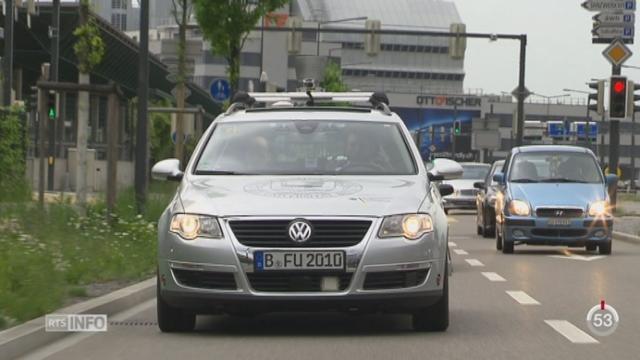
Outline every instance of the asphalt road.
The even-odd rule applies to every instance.
[[[184,334],[162,334],[156,326],[155,299],[111,318],[112,323],[106,333],[73,335],[31,354],[29,359],[201,359],[385,359],[640,359],[640,337],[637,331],[640,327],[640,246],[614,241],[613,255],[606,257],[576,249],[548,247],[516,247],[515,255],[504,255],[495,251],[494,239],[485,239],[475,235],[474,215],[457,213],[451,220],[452,235],[450,239],[454,266],[451,282],[451,325],[446,333],[416,333],[411,330],[410,317],[401,315],[291,314],[275,314],[249,318],[222,316],[199,317],[196,332]],[[610,336],[600,337],[590,333],[585,320],[589,310],[603,299],[617,310],[621,318],[617,330]]]

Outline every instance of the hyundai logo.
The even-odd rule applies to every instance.
[[[312,228],[310,223],[305,220],[298,219],[293,221],[289,224],[288,232],[290,239],[294,242],[299,243],[303,243],[309,240],[312,234]]]
[[[557,216],[555,217],[560,217],[564,216],[564,211],[562,210],[556,210],[555,215]]]

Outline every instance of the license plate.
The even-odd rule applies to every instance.
[[[551,218],[553,219],[549,219],[548,222],[549,226],[569,226],[571,223],[571,219],[561,218]]]
[[[345,270],[345,255],[343,251],[258,251],[254,253],[254,265],[256,271],[309,270]]]

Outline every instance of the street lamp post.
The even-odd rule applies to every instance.
[[[320,54],[320,34],[321,26],[326,24],[333,23],[338,23],[352,21],[362,20],[366,20],[369,18],[366,16],[362,16],[358,17],[355,17],[339,19],[334,20],[322,21],[318,21],[317,26],[316,38],[317,48],[316,55],[319,56]]]

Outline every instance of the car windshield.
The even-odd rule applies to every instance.
[[[484,179],[487,175],[490,170],[491,166],[487,164],[488,165],[473,165],[461,164],[463,170],[462,179]]]
[[[586,153],[576,152],[527,152],[517,154],[514,158],[509,178],[511,182],[517,182],[532,183],[537,182],[560,183],[602,183],[603,180],[600,169],[592,156]]]
[[[417,173],[414,160],[398,125],[389,123],[328,120],[318,121],[305,120],[301,121],[284,120],[280,121],[270,121],[223,123],[216,126],[198,161],[195,171],[196,175],[218,174],[227,175],[241,174],[254,175],[406,175]]]

